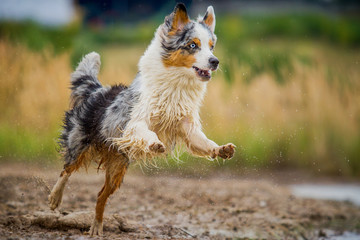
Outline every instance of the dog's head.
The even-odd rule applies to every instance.
[[[197,21],[190,20],[188,16],[185,4],[179,3],[171,14],[165,18],[164,24],[160,25],[161,35],[161,55],[163,64],[167,68],[175,67],[181,69],[183,73],[197,78],[202,81],[208,81],[211,77],[211,72],[216,70],[220,61],[214,56],[213,52],[216,42],[216,35],[214,34],[215,24],[215,14],[212,6],[209,6],[204,16],[203,17],[199,17]]]

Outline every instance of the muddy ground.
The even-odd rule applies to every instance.
[[[302,199],[293,196],[285,186],[270,180],[253,180],[241,178],[230,178],[225,175],[205,178],[184,178],[172,176],[147,176],[140,172],[129,171],[122,186],[110,199],[105,210],[104,239],[233,239],[318,239],[331,234],[340,234],[343,230],[360,231],[360,208],[350,203],[318,200]],[[65,190],[63,201],[59,211],[50,211],[47,205],[47,194],[59,175],[60,169],[37,167],[20,164],[0,164],[0,239],[86,239],[90,238],[87,234],[91,223],[97,194],[103,183],[103,173],[94,171],[75,173],[71,178]]]

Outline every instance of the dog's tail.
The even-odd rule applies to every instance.
[[[72,89],[71,98],[72,106],[74,107],[79,105],[90,96],[90,94],[98,89],[103,87],[97,78],[100,68],[101,63],[99,54],[95,52],[91,52],[83,57],[83,58],[71,76],[71,91]]]

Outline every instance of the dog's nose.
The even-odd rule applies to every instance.
[[[216,69],[218,67],[219,61],[216,57],[211,57],[209,60],[210,65],[212,69]]]

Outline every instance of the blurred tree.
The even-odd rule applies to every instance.
[[[100,26],[112,24],[116,23],[120,21],[125,22],[134,22],[146,19],[160,12],[164,12],[165,11],[170,12],[178,1],[158,0],[119,0],[77,0],[77,4],[84,9],[84,23],[93,26]],[[184,0],[180,2],[183,2],[188,8],[191,4],[192,0]]]

